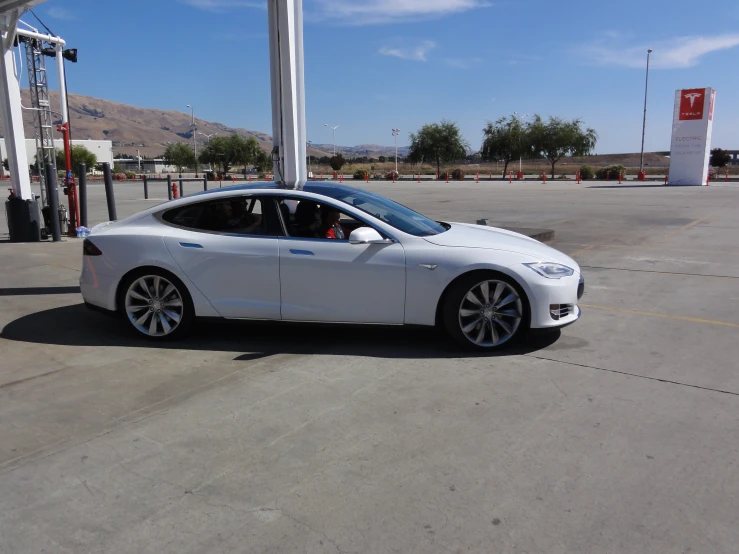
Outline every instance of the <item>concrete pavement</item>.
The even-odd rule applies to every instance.
[[[733,552],[738,541],[739,378],[736,374],[739,328],[738,187],[678,188],[600,183],[452,184],[372,183],[365,186],[436,218],[469,222],[479,219],[556,230],[554,246],[576,257],[588,279],[582,320],[556,336],[541,338],[498,356],[464,356],[433,330],[340,328],[269,325],[203,325],[189,340],[159,348],[126,334],[119,322],[83,309],[76,285],[81,257],[77,239],[58,244],[0,245],[0,552],[177,552],[415,552],[596,553]],[[147,206],[141,186],[119,185],[118,211],[121,218]],[[106,219],[101,189],[91,188],[91,224]]]

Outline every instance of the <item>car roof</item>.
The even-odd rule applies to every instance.
[[[330,183],[325,181],[319,182],[309,182],[301,189],[292,189],[281,186],[277,183],[273,182],[264,182],[235,185],[227,187],[213,189],[189,195],[187,198],[206,196],[222,193],[233,193],[243,191],[268,190],[279,190],[289,192],[304,192],[323,195],[330,191],[340,191],[349,194],[359,189],[343,185]]]

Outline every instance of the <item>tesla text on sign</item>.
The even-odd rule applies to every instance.
[[[699,88],[697,89],[684,89],[676,91],[671,144],[671,153],[669,175],[669,185],[706,185],[708,176],[715,95],[715,91],[710,88]]]

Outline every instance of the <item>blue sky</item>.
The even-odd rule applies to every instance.
[[[545,0],[304,0],[307,113],[309,141],[331,143],[331,133],[323,123],[338,125],[337,143],[348,146],[365,143],[392,144],[391,128],[399,126],[404,144],[408,132],[445,117],[458,123],[472,147],[478,147],[485,122],[515,112],[580,118],[599,133],[598,153],[638,151],[640,146],[646,48],[653,47],[646,150],[669,150],[674,90],[708,86],[718,89],[713,146],[739,149],[739,4],[734,0],[715,0],[707,4],[690,0],[564,0],[557,3]],[[34,9],[45,23],[80,52],[78,65],[67,64],[70,92],[146,107],[188,111],[185,104],[194,104],[198,118],[270,133],[271,127],[266,0],[49,0]],[[35,24],[29,13],[23,20]]]

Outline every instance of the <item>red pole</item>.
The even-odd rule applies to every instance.
[[[74,180],[72,169],[71,148],[69,137],[69,127],[68,122],[57,126],[57,130],[62,132],[64,144],[65,158],[66,165],[65,186],[67,190],[69,201],[69,205],[70,223],[68,232],[68,236],[72,237],[76,237],[76,228],[80,220],[79,208],[76,196],[76,184]]]
[[[580,184],[581,182],[581,174],[579,170],[578,170],[576,174],[576,178],[577,184]]]
[[[476,183],[479,183],[479,172],[477,172],[476,175]]]
[[[395,172],[393,171],[391,171],[392,177],[392,182],[395,183]]]
[[[546,184],[546,172],[543,172],[542,176],[543,180],[543,183]]]
[[[621,184],[622,184],[622,173],[623,172],[619,171],[619,178],[618,183]]]
[[[446,176],[446,182],[449,183],[449,174],[447,171]]]
[[[509,183],[512,183],[512,170],[509,175]]]
[[[725,181],[728,182],[729,176],[729,172],[727,168],[726,172]]]

